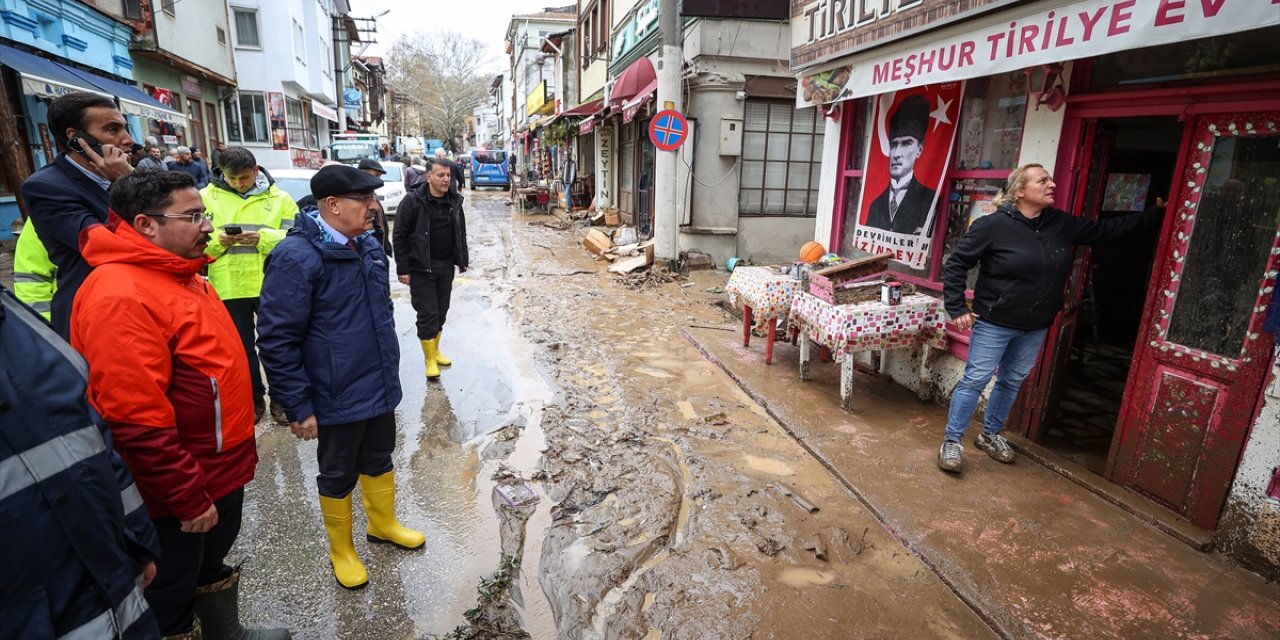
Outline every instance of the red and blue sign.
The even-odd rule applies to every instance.
[[[689,124],[683,115],[672,109],[659,111],[652,119],[649,128],[649,136],[651,141],[656,148],[666,151],[673,151],[679,148],[689,136]]]

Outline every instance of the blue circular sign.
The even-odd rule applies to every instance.
[[[649,133],[650,140],[658,149],[666,151],[673,151],[680,147],[688,137],[689,127],[688,123],[684,116],[675,110],[668,109],[658,112],[650,122]]]

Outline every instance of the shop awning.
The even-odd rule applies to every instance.
[[[647,57],[641,57],[627,67],[619,76],[610,95],[610,106],[619,106],[656,88],[656,73],[652,63]]]
[[[312,101],[311,106],[312,113],[318,117],[333,123],[337,124],[341,123],[338,112],[335,108],[323,104],[318,102]]]
[[[623,104],[621,108],[623,122],[627,123],[632,121],[640,109],[653,98],[656,90],[657,83],[655,79],[639,93],[634,97]]]
[[[16,71],[21,78],[22,92],[31,96],[51,99],[71,92],[86,91],[107,96],[111,94],[77,76],[70,69],[51,60],[8,46],[0,45],[0,64]]]
[[[568,116],[592,116],[604,109],[602,98],[589,101],[562,112],[559,116],[563,117]]]
[[[123,113],[149,119],[165,121],[186,127],[187,117],[180,112],[148,95],[136,86],[73,68],[67,67],[69,71],[103,90],[112,93],[118,100]]]

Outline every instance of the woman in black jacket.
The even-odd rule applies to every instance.
[[[1163,215],[1163,200],[1143,213],[1104,220],[1085,220],[1053,208],[1055,183],[1041,164],[1027,164],[1014,170],[995,200],[997,211],[974,222],[947,260],[943,272],[944,296],[947,312],[959,329],[973,329],[964,375],[953,392],[943,444],[937,462],[942,470],[957,473],[961,468],[962,438],[985,387],[998,367],[999,375],[987,403],[982,431],[974,445],[998,461],[1010,464],[1015,456],[1000,432],[1024,380],[1034,366],[1048,328],[1062,307],[1065,283],[1070,274],[1074,256],[1073,245],[1100,243],[1159,225]],[[980,268],[971,310],[965,299],[967,274],[975,265]]]

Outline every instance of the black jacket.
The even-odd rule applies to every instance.
[[[79,233],[90,225],[106,222],[109,205],[108,192],[72,165],[72,161],[64,155],[59,155],[51,162],[35,172],[20,186],[30,215],[39,229],[39,236],[56,268],[57,288],[52,301],[51,320],[60,337],[69,338],[72,302],[77,291],[93,268],[83,259],[79,249]]]
[[[1153,207],[1142,213],[1103,220],[1086,220],[1052,208],[1045,209],[1037,219],[1028,219],[1011,205],[1004,205],[994,213],[978,219],[958,242],[943,269],[944,298],[948,314],[954,319],[970,312],[965,300],[967,272],[978,264],[980,271],[974,290],[973,312],[986,321],[1009,328],[1032,330],[1050,326],[1063,304],[1064,287],[1073,265],[1073,244],[1096,244],[1159,226],[1165,209]]]
[[[889,210],[890,189],[886,188],[870,205],[867,225],[891,232],[918,235],[928,220],[928,215],[935,201],[936,193],[926,187],[913,176],[908,185],[894,217],[890,221]],[[932,229],[926,229],[924,234],[931,237]]]
[[[429,193],[429,187],[426,183],[410,190],[399,206],[396,223],[393,229],[393,246],[396,259],[396,275],[406,275],[412,272],[431,272],[431,245],[429,212],[426,198]],[[455,239],[454,264],[462,271],[466,271],[469,263],[462,195],[451,189],[446,196],[450,204]]]

